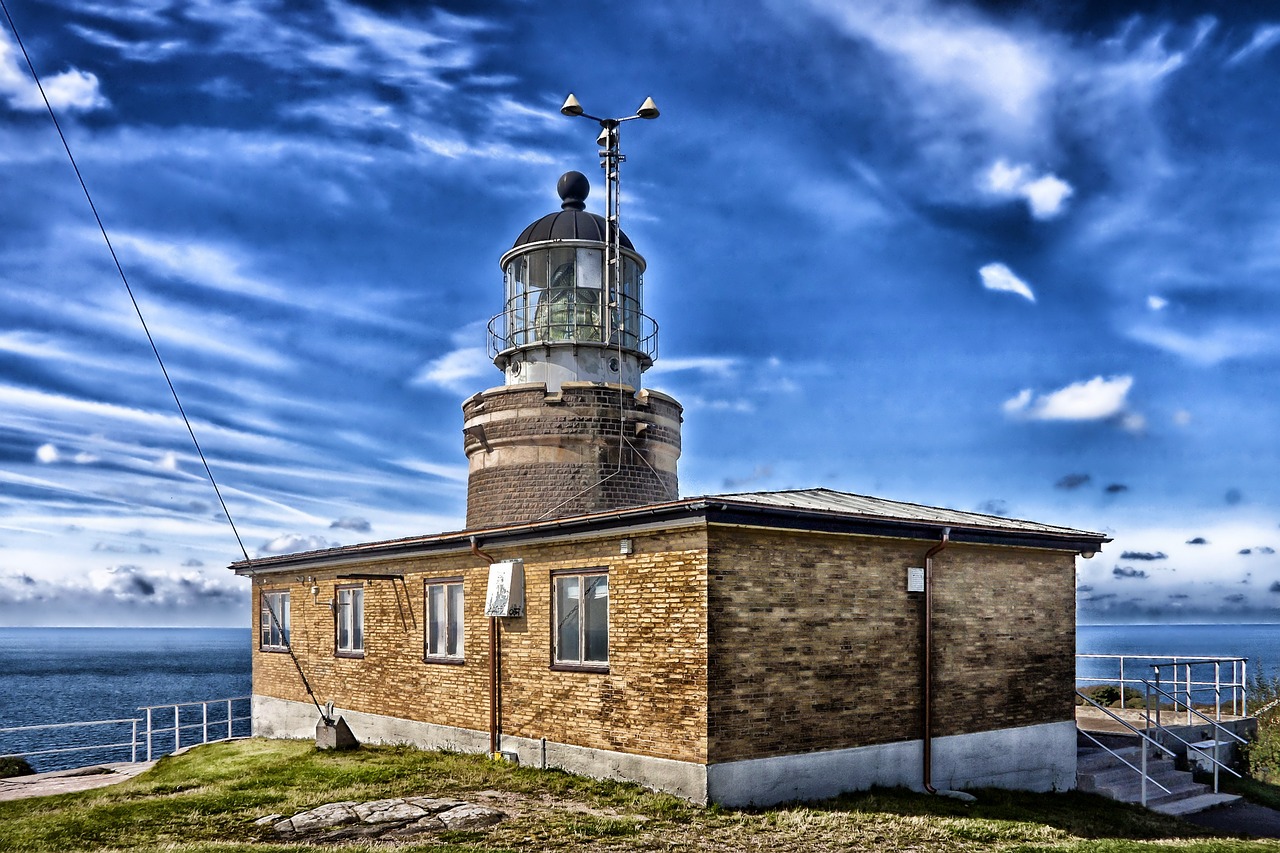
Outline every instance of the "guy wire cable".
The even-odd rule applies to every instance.
[[[178,410],[247,565],[253,575],[253,561],[250,557],[181,401],[113,246],[64,133],[25,46],[4,0],[0,0],[0,4],[16,42],[21,51],[74,171],[130,300]],[[291,644],[288,645],[288,652],[308,693],[323,719],[330,720],[321,708]],[[273,612],[268,608],[272,622],[281,627]]]
[[[150,346],[199,457],[246,562],[253,565],[194,431],[130,285],[63,131],[30,57],[4,0],[0,0],[0,6],[3,10],[10,28],[27,64],[74,171]]]

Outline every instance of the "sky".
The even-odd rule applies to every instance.
[[[462,529],[466,486],[460,402],[503,379],[486,356],[486,321],[502,308],[501,255],[528,223],[558,208],[555,180],[571,168],[592,179],[588,210],[603,211],[595,125],[557,111],[569,91],[594,115],[626,116],[652,95],[662,117],[623,125],[622,225],[647,261],[645,309],[660,325],[659,357],[644,381],[685,405],[681,495],[819,487],[1102,531],[1115,540],[1077,569],[1080,622],[1280,621],[1280,145],[1280,13],[1264,4],[749,0],[628,4],[315,0],[6,0],[250,556]],[[225,568],[241,555],[20,51],[6,26],[0,49],[0,625],[248,625],[249,587]]]

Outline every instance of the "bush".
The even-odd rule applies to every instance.
[[[5,757],[0,759],[0,778],[6,778],[29,775],[33,775],[34,771],[27,761],[20,757]]]

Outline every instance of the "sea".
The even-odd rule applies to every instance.
[[[144,706],[207,701],[247,696],[250,692],[253,639],[248,628],[0,628],[0,754],[129,741],[130,724],[51,730],[4,731],[11,728],[84,721],[144,718]],[[1280,624],[1080,625],[1077,630],[1078,654],[1248,657],[1248,679],[1280,677]],[[106,761],[128,760],[133,756],[127,747],[47,754],[27,758],[36,770],[54,770]],[[197,706],[180,711],[184,745],[200,737],[201,709]],[[152,711],[157,726],[172,726],[172,708]],[[172,729],[165,737],[156,737],[156,753],[171,747]],[[248,722],[233,721],[234,734],[248,734]],[[225,720],[225,712],[215,705],[208,718]],[[1081,660],[1080,672],[1103,664]],[[234,708],[233,717],[247,713],[243,702]]]
[[[245,697],[251,693],[252,634],[249,628],[0,628],[0,754],[126,743],[133,738],[130,723],[12,732],[5,729],[73,722],[145,718],[145,706]],[[129,760],[134,756],[130,748],[116,747],[30,756],[26,760],[38,771],[63,769],[108,761]],[[203,738],[203,708],[194,706],[179,709],[183,746]],[[173,749],[172,707],[152,711],[155,727],[169,726],[168,735],[152,738],[155,753]],[[213,732],[226,731],[225,702],[208,709],[208,720],[224,720]],[[247,701],[233,704],[232,718],[247,716]],[[248,734],[248,721],[233,721],[233,734]]]

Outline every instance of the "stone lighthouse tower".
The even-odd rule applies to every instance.
[[[464,403],[464,445],[469,463],[467,526],[472,529],[677,500],[677,461],[680,454],[681,405],[667,395],[641,388],[642,373],[653,364],[657,346],[657,324],[643,312],[642,287],[645,261],[615,222],[584,210],[590,186],[584,174],[569,171],[558,180],[561,208],[528,225],[501,259],[504,285],[503,310],[489,322],[490,352],[505,384],[476,394]]]

